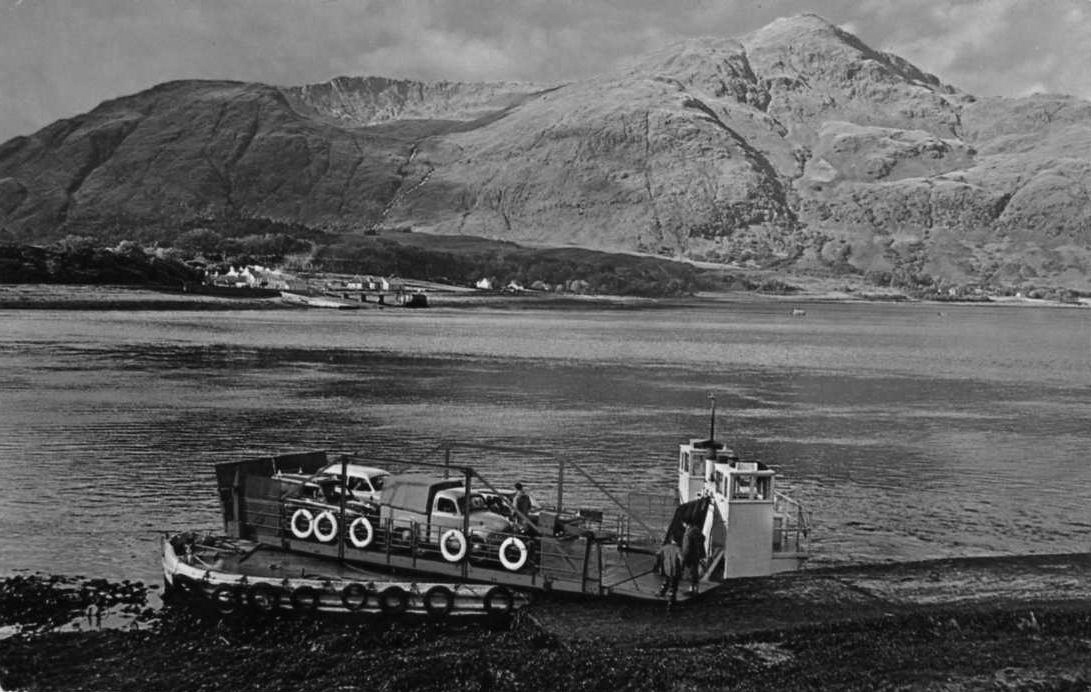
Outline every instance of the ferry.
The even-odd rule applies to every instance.
[[[549,592],[659,600],[662,580],[654,568],[657,551],[688,522],[701,528],[705,544],[697,588],[679,591],[678,601],[688,600],[717,589],[728,580],[800,569],[808,557],[809,512],[780,489],[777,471],[760,462],[741,458],[715,438],[715,402],[708,436],[680,444],[677,460],[677,488],[661,493],[634,491],[621,498],[597,481],[573,459],[536,450],[447,442],[436,447],[436,461],[412,461],[413,472],[385,474],[377,499],[351,493],[351,466],[396,468],[407,464],[402,460],[314,451],[219,463],[215,468],[226,536],[233,540],[402,579],[449,584],[500,585],[514,593]],[[455,463],[465,454],[518,453],[522,459],[538,456],[556,463],[556,504],[519,511],[510,493],[501,491],[472,466]],[[574,508],[564,505],[564,486],[574,475],[605,497],[609,508]]]

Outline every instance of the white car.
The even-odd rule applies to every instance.
[[[295,483],[299,483],[302,487],[299,493],[301,497],[327,503],[338,503],[340,497],[342,463],[334,462],[324,467],[312,475],[281,473],[274,477],[280,480]],[[346,466],[347,475],[346,486],[348,491],[346,502],[362,505],[376,505],[381,494],[386,479],[390,474],[387,470],[349,462]]]
[[[386,478],[391,474],[383,469],[350,463],[344,466],[347,475],[346,486],[349,492],[347,499],[352,501],[377,503],[381,494]],[[342,463],[334,463],[322,468],[311,480],[319,483],[324,487],[328,487],[330,479],[338,482],[333,487],[335,492],[339,490],[342,471]]]

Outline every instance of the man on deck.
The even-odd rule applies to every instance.
[[[522,483],[518,482],[514,484],[515,494],[513,499],[514,508],[516,512],[514,519],[516,525],[521,529],[525,529],[529,523],[529,515],[532,504],[529,495],[525,492]]]
[[[664,579],[658,593],[659,597],[669,594],[668,607],[674,604],[676,600],[678,586],[682,572],[682,553],[675,538],[671,537],[661,547],[657,554],[655,568]]]
[[[683,567],[689,572],[691,584],[690,594],[698,594],[698,585],[700,578],[700,563],[705,557],[705,538],[699,527],[691,521],[684,521],[685,530],[683,535],[681,551]]]

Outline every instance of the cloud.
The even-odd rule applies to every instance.
[[[867,27],[877,35],[864,40],[882,44],[882,48],[898,54],[946,81],[978,95],[1019,95],[1033,86],[1044,86],[1050,91],[1086,96],[1091,93],[1091,76],[1084,67],[1091,61],[1091,15],[1086,10],[1087,0],[1058,0],[1048,3],[1036,3],[1023,0],[988,0],[980,2],[941,2],[937,0],[920,0],[914,3],[871,2]]]
[[[36,129],[53,120],[90,109],[100,101],[178,78],[224,78],[280,84],[318,82],[340,75],[384,75],[426,79],[564,81],[603,72],[672,41],[701,35],[740,36],[780,16],[813,11],[853,32],[871,46],[899,54],[946,81],[976,94],[1021,94],[1033,87],[1091,97],[1091,4],[1086,0],[1054,0],[1045,4],[1021,0],[916,0],[766,0],[757,4],[749,0],[551,0],[326,0],[318,3],[289,0],[103,0],[79,4],[66,0],[0,0],[0,140]]]

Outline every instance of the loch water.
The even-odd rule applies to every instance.
[[[672,492],[678,443],[708,434],[707,393],[718,395],[717,435],[743,456],[772,464],[813,514],[812,564],[821,565],[979,555],[1087,551],[1091,544],[1091,309],[853,303],[808,303],[805,315],[793,315],[790,303],[769,301],[616,308],[197,312],[0,310],[0,575],[28,571],[159,581],[158,538],[165,531],[220,527],[212,467],[217,461],[318,448],[418,460],[439,440],[523,446],[567,455],[619,497],[631,490]],[[499,484],[522,480],[542,502],[553,494],[554,466],[529,453],[479,461]],[[566,503],[592,502],[586,485],[571,475],[566,482]]]

